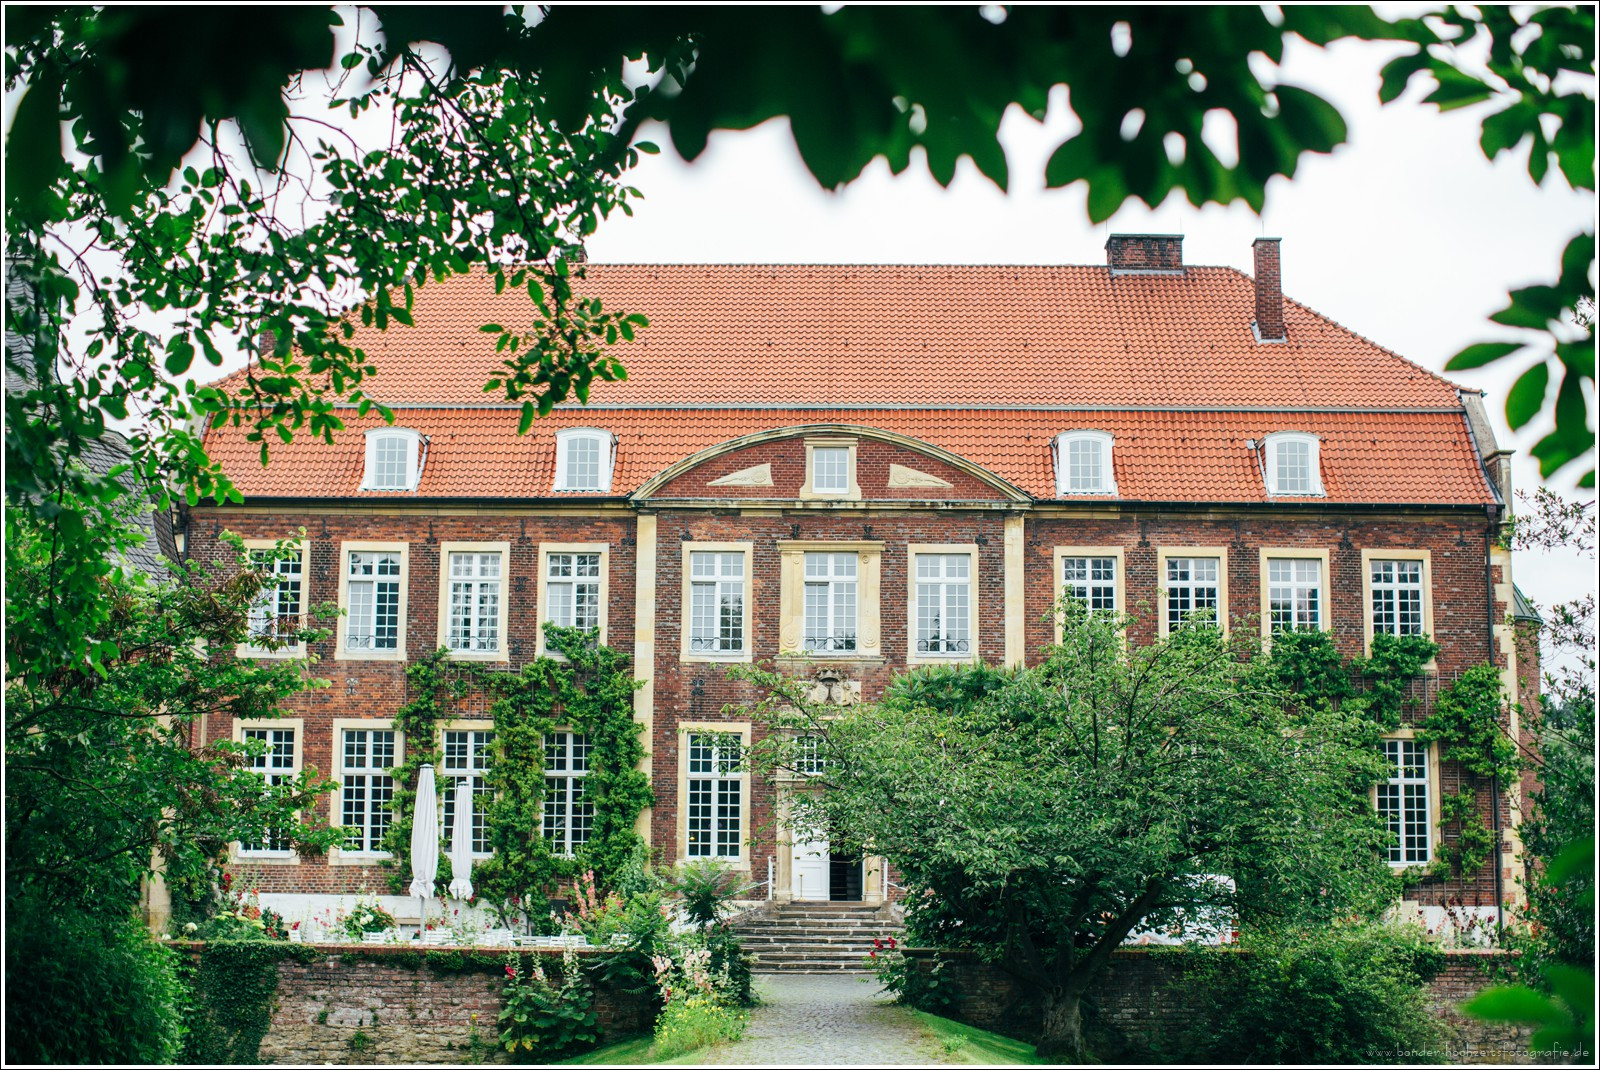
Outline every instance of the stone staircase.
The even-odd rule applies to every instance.
[[[874,950],[873,940],[901,936],[902,926],[898,908],[855,902],[780,902],[749,912],[732,923],[745,949],[753,955],[752,968],[757,972],[814,973],[870,973],[867,956]]]

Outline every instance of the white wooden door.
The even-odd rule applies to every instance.
[[[830,856],[829,843],[825,837],[813,840],[793,843],[791,850],[792,898],[796,900],[818,900],[827,901],[830,897]]]

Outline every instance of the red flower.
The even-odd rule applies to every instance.
[[[505,966],[505,972],[508,977],[515,978],[515,969],[510,965]]]
[[[877,954],[876,950],[869,952],[869,958],[875,959]]]
[[[890,949],[895,949],[897,945],[895,938],[889,936],[888,941],[888,945]]]
[[[875,938],[873,940],[873,945],[875,949],[881,949],[883,946],[882,940]]]

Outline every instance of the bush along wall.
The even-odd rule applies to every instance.
[[[394,719],[408,743],[406,761],[394,771],[393,819],[383,845],[392,855],[391,889],[403,895],[410,876],[409,850],[419,771],[423,764],[434,764],[442,794],[452,784],[440,758],[441,725],[486,707],[495,731],[485,816],[492,857],[475,864],[472,877],[476,895],[509,923],[526,918],[539,925],[558,886],[592,870],[600,887],[610,887],[615,876],[647,848],[635,830],[636,818],[654,800],[647,775],[637,768],[645,753],[640,726],[632,717],[632,694],[638,688],[625,654],[595,643],[593,633],[550,626],[546,639],[566,660],[537,659],[515,673],[451,661],[442,649],[408,667],[408,700]],[[542,834],[545,785],[544,735],[558,729],[585,734],[591,746],[584,793],[595,809],[591,838],[568,858],[553,853]],[[440,881],[450,880],[448,858],[440,858]]]

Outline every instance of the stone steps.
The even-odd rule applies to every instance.
[[[808,903],[784,904],[734,922],[744,948],[752,954],[754,969],[759,972],[808,973],[869,973],[873,968],[868,956],[874,949],[873,941],[898,936],[903,929],[896,916],[874,903]]]

